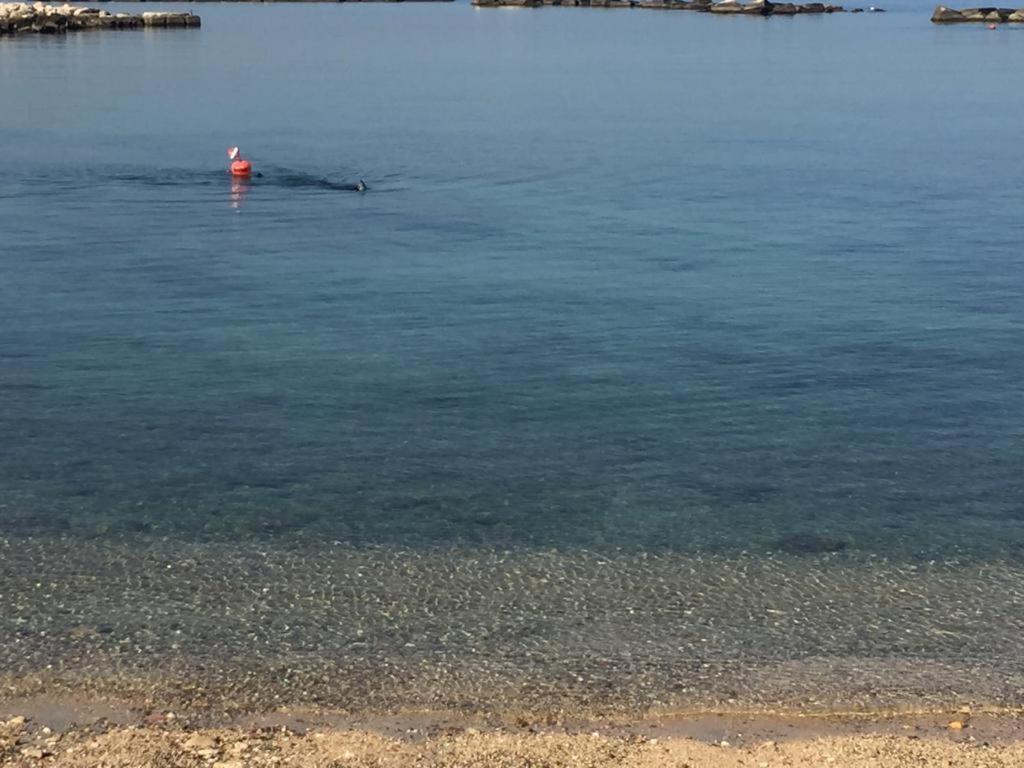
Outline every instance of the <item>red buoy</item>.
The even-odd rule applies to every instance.
[[[251,176],[252,168],[250,162],[241,158],[240,152],[237,146],[228,149],[228,155],[231,160],[230,170],[231,176],[246,177]]]

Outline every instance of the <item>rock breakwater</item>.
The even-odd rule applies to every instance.
[[[992,7],[972,8],[957,10],[939,4],[933,13],[931,20],[935,23],[961,23],[972,22],[995,23],[1024,23],[1024,8],[1018,9],[1012,9]]]
[[[717,2],[710,0],[472,0],[473,5],[479,7],[537,7],[546,6],[612,8],[634,8],[664,10],[680,10],[711,13],[721,15],[774,16],[791,16],[801,14],[826,14],[847,12],[843,6],[820,3],[776,3],[769,0],[753,0],[747,3],[736,0],[721,0]],[[849,10],[854,13],[862,12],[861,7]],[[881,11],[872,7],[873,11]]]
[[[24,33],[61,34],[71,31],[95,29],[121,29],[151,27],[166,27],[177,28],[198,27],[202,24],[200,17],[190,13],[148,12],[140,14],[112,13],[92,8],[69,5],[53,6],[40,3],[0,3],[0,36]]]

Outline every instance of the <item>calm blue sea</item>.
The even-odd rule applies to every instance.
[[[1024,64],[1024,28],[934,27],[925,4],[886,13],[768,20],[643,11],[473,9],[457,5],[197,5],[203,29],[0,39],[0,534],[113,536],[130,532],[205,539],[314,537],[360,544],[657,549],[720,552],[835,549],[900,557],[1024,557],[1024,103],[1016,89]],[[225,174],[226,147],[237,143],[264,176],[236,184]],[[363,195],[342,188],[362,178],[370,187]]]

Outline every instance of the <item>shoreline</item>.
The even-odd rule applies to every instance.
[[[814,716],[765,713],[700,713],[592,720],[564,716],[558,720],[478,718],[450,712],[408,712],[388,716],[285,709],[214,723],[188,712],[147,711],[142,703],[43,698],[0,702],[0,763],[17,767],[49,764],[73,766],[196,765],[198,761],[221,768],[276,766],[288,762],[306,766],[396,766],[416,764],[435,766],[568,766],[652,768],[659,765],[760,766],[839,764],[845,767],[887,765],[1018,766],[1024,758],[1024,720],[1018,712],[976,712]]]
[[[1024,742],[1024,708],[974,707],[968,704],[944,709],[893,709],[873,711],[806,711],[796,708],[663,710],[629,714],[603,715],[572,711],[497,713],[415,708],[389,711],[356,708],[347,710],[287,704],[268,710],[227,713],[205,708],[175,709],[157,705],[147,697],[97,696],[84,691],[61,694],[40,694],[21,697],[0,695],[0,725],[15,719],[62,734],[88,724],[103,723],[112,728],[160,728],[176,730],[252,730],[283,729],[300,735],[321,730],[368,732],[384,737],[416,741],[431,735],[459,732],[519,732],[535,734],[591,734],[596,731],[611,738],[682,738],[717,744],[724,740],[737,745],[752,745],[765,740],[790,741],[822,737],[907,734],[950,741],[981,740],[1003,744]]]

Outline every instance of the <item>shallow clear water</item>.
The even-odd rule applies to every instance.
[[[1024,70],[1024,30],[932,26],[925,7],[877,15],[727,20],[692,13],[474,10],[466,6],[203,6],[203,29],[0,39],[0,534],[163,532],[191,539],[309,534],[352,543],[527,545],[732,552],[790,547],[835,548],[897,556],[1024,555],[1024,340],[1024,191],[1018,147],[1024,111],[1010,74]],[[265,176],[239,185],[224,175],[224,147],[238,143]],[[365,195],[334,188],[361,178],[371,187]]]

